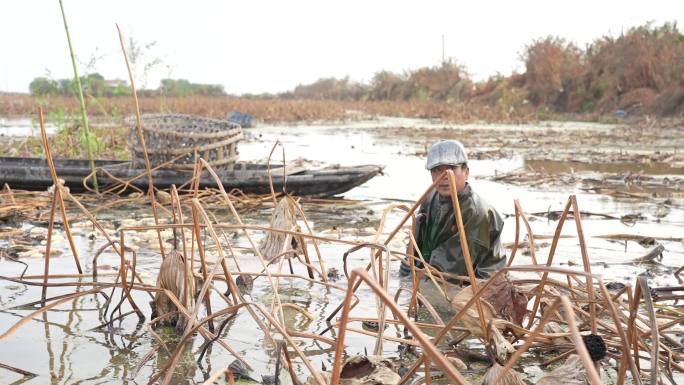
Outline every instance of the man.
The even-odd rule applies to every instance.
[[[430,172],[434,183],[442,173],[449,169],[453,171],[455,177],[457,193],[467,241],[475,273],[478,278],[485,278],[505,266],[506,260],[500,237],[503,226],[503,220],[496,210],[474,192],[468,182],[469,171],[466,150],[460,142],[452,140],[436,142],[428,151],[426,167]],[[447,178],[444,178],[421,206],[417,217],[416,238],[417,244],[424,259],[434,267],[443,272],[464,276],[468,275],[451,199],[451,192]],[[408,266],[403,265],[402,272],[406,275]]]

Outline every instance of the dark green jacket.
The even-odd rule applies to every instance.
[[[464,276],[468,275],[459,236],[452,203],[450,198],[443,198],[434,190],[421,206],[419,211],[416,240],[423,256],[431,265],[441,271]],[[484,278],[505,266],[506,259],[504,250],[501,244],[500,236],[503,226],[503,220],[496,210],[471,189],[470,185],[466,184],[465,190],[458,194],[458,198],[470,253],[477,278]]]

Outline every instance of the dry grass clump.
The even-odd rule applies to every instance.
[[[517,123],[536,119],[532,109],[512,109],[506,104],[489,105],[460,102],[447,102],[435,100],[413,101],[378,100],[374,101],[291,99],[255,99],[226,96],[199,96],[197,97],[140,97],[141,113],[178,113],[204,116],[221,119],[225,118],[228,112],[236,110],[253,115],[262,123],[292,122],[334,121],[385,116],[440,119],[448,121],[470,122],[475,121],[499,121]],[[0,116],[34,116],[36,104],[43,106],[46,112],[62,112],[66,115],[75,115],[79,108],[76,99],[60,96],[52,96],[37,98],[27,95],[0,95]],[[108,124],[123,125],[124,118],[134,114],[134,107],[127,98],[112,97],[88,100],[88,109],[95,123],[99,120]]]
[[[225,118],[228,112],[236,110],[255,115],[261,122],[284,122],[345,119],[345,110],[355,109],[358,103],[348,102],[336,102],[325,100],[252,99],[227,96],[205,96],[175,97],[149,96],[139,98],[141,113],[177,113],[197,115],[221,119]],[[66,116],[75,115],[78,111],[78,101],[73,98],[62,96],[47,96],[39,98],[24,94],[0,94],[0,116],[14,117],[35,115],[35,105],[41,105],[47,113],[62,111]],[[123,124],[123,119],[136,113],[129,98],[119,97],[105,97],[103,98],[89,98],[86,102],[90,116],[117,124]]]

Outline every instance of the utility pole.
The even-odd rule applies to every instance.
[[[442,34],[442,64],[446,63],[445,62],[445,41],[444,34]]]

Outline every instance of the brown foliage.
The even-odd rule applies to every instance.
[[[580,85],[579,80],[585,71],[582,61],[582,52],[575,45],[557,37],[549,37],[535,41],[526,47],[523,57],[526,67],[526,81],[525,86],[528,90],[531,101],[538,105],[559,107],[564,110],[578,108],[577,101],[573,97],[577,92]]]
[[[430,67],[424,67],[409,73],[406,81],[403,86],[403,92],[402,99],[407,100],[424,100],[461,101],[469,99],[472,93],[473,84],[466,72],[464,67],[450,61],[442,63],[440,66]]]
[[[622,97],[618,107],[619,108],[629,113],[640,113],[652,111],[656,98],[657,94],[655,90],[651,88],[647,88],[643,87],[632,90],[628,92]]]
[[[667,23],[660,27],[642,26],[631,29],[617,38],[605,37],[597,40],[586,50],[588,73],[585,81],[590,85],[591,94],[596,101],[598,109],[603,112],[609,111],[619,104],[623,96],[633,90],[641,88],[650,88],[659,93],[671,85],[684,84],[684,37],[675,24]]]
[[[370,98],[373,100],[386,100],[399,99],[402,94],[402,89],[404,80],[401,76],[391,72],[383,70],[375,74],[371,82]]]
[[[680,115],[684,114],[684,82],[673,85],[664,89],[655,99],[651,106],[652,106],[651,111],[658,115]]]
[[[596,40],[584,50],[558,37],[552,37],[536,40],[525,48],[522,58],[526,66],[525,87],[529,92],[530,101],[536,105],[562,112],[590,112],[611,113],[618,108],[634,113],[655,113],[661,115],[671,115],[681,111],[682,98],[677,88],[684,86],[684,37],[675,24],[666,23],[659,27],[653,27],[649,24],[631,29],[618,37],[603,37]],[[664,106],[654,100],[655,94],[667,93],[663,98]]]
[[[476,337],[483,338],[486,334],[482,328],[482,324],[487,325],[492,321],[492,328],[488,331],[495,357],[501,362],[505,362],[507,354],[512,353],[513,347],[503,336],[500,330],[503,326],[498,324],[497,319],[503,319],[520,325],[526,312],[527,299],[523,294],[519,293],[506,274],[497,276],[493,282],[482,295],[482,319],[474,306],[467,309],[462,319],[465,327]],[[451,301],[452,308],[456,311],[462,310],[474,295],[472,286],[468,286],[456,294]]]
[[[512,284],[508,275],[501,274],[497,277],[495,282],[487,288],[482,297],[487,302],[492,305],[498,317],[509,321],[518,325],[522,325],[523,319],[527,312],[527,308],[528,298],[523,294],[518,291],[516,287]]]

